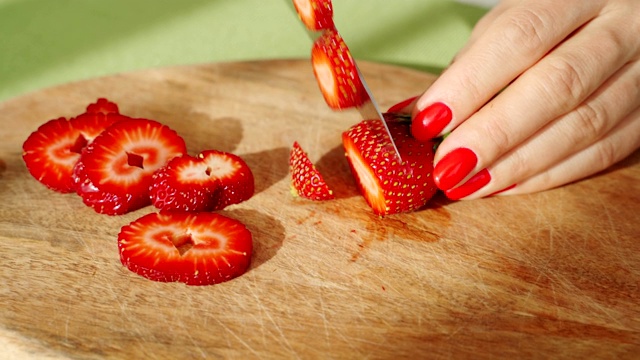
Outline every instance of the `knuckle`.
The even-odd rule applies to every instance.
[[[605,108],[594,103],[585,103],[577,109],[574,113],[573,132],[578,135],[579,140],[583,140],[597,138],[604,134],[609,129],[609,117]]]
[[[491,120],[483,123],[483,132],[487,139],[491,139],[491,142],[494,147],[495,157],[496,158],[503,154],[507,152],[511,149],[513,141],[511,134],[507,126],[505,121],[501,121]]]
[[[594,146],[595,155],[594,158],[594,163],[591,167],[597,171],[604,169],[608,167],[616,162],[618,157],[616,144],[611,141],[601,141]]]
[[[562,57],[558,57],[549,63],[550,70],[546,71],[546,75],[543,79],[543,85],[547,90],[549,96],[557,101],[566,101],[563,99],[570,99],[577,101],[584,99],[588,94],[589,90],[579,67],[575,65],[571,59]]]
[[[545,27],[545,22],[542,15],[539,12],[532,9],[522,8],[512,14],[508,19],[503,34],[507,44],[518,44],[519,48],[524,52],[523,56],[531,56],[542,50],[545,44],[544,37],[541,32]]]

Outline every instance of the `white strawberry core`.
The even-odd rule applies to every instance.
[[[336,87],[337,89],[336,79],[334,75],[333,70],[329,62],[314,62],[314,68],[319,85],[324,93],[334,94]]]
[[[207,173],[214,177],[219,178],[231,177],[236,172],[237,168],[235,163],[232,159],[225,157],[216,156],[214,157],[208,157],[206,161]]]
[[[301,17],[306,18],[311,18],[313,15],[313,10],[309,0],[294,0],[294,4]]]

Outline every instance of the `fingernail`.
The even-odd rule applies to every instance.
[[[474,193],[482,188],[488,184],[491,180],[491,175],[487,169],[483,169],[471,178],[466,182],[458,187],[445,191],[445,195],[452,200],[458,200],[468,196]]]
[[[387,111],[388,112],[392,113],[396,113],[401,111],[411,104],[418,96],[415,96],[410,98],[396,104],[390,107]]]
[[[516,187],[517,184],[514,184],[501,190],[495,192],[487,196],[494,196],[512,189]]]
[[[475,167],[477,163],[477,156],[473,151],[467,148],[458,148],[445,155],[436,165],[434,171],[434,180],[439,189],[445,191],[451,189],[463,180]]]
[[[431,105],[419,112],[413,119],[411,128],[412,134],[415,138],[421,141],[427,141],[438,136],[450,122],[452,118],[452,113],[449,107],[443,103],[439,102]]]

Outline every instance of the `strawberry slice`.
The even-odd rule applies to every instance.
[[[252,197],[255,191],[255,182],[253,173],[245,161],[237,155],[231,153],[215,150],[207,150],[202,152],[198,156],[207,166],[207,170],[211,177],[216,178],[219,185],[214,194],[214,204],[212,210],[221,210],[228,206],[245,201]]]
[[[154,171],[165,165],[172,158],[186,153],[186,146],[184,141],[174,130],[153,120],[129,118],[118,122],[107,128],[86,147],[82,154],[74,173],[76,192],[82,197],[84,202],[98,212],[113,215],[129,212],[150,204],[149,189]]]
[[[307,154],[301,147],[298,142],[294,142],[292,149],[291,149],[289,162],[291,178],[291,190],[293,195],[316,201],[330,200],[334,198],[333,192],[328,186],[320,173],[309,159]]]
[[[150,194],[153,205],[162,210],[178,210],[194,212],[220,210],[230,205],[242,202],[250,198],[254,192],[254,177],[246,162],[236,155],[230,153],[214,150],[207,150],[194,157],[186,155],[172,159],[167,165],[154,173],[150,190]]]
[[[334,28],[332,3],[331,0],[293,0],[295,8],[303,24],[311,31],[316,31]]]
[[[167,212],[163,213],[150,213],[122,227],[118,237],[118,245],[121,263],[132,272],[151,280],[163,282],[182,282],[188,285],[209,285],[226,281],[245,273],[249,266],[252,254],[252,234],[240,221],[215,213],[206,213]]]
[[[29,136],[23,144],[23,159],[31,175],[50,189],[63,193],[69,193],[74,191],[74,183],[72,177],[73,169],[79,159],[83,148],[102,132],[106,128],[125,117],[117,114],[86,113],[69,120],[62,118],[51,120],[45,123]]]
[[[331,108],[337,110],[360,106],[368,100],[368,96],[358,75],[358,71],[347,45],[337,31],[331,30],[327,30],[313,44],[311,58],[314,74],[327,105]]]
[[[403,161],[399,164],[390,151],[390,139],[381,122],[377,120],[365,120],[355,125],[343,133],[342,140],[350,167],[360,191],[375,214],[382,216],[392,214],[417,210],[423,207],[437,191],[432,174],[435,142],[431,141],[423,142],[417,140],[411,136],[410,127],[410,119],[392,114],[385,114],[385,119]]]
[[[98,98],[96,102],[91,104],[87,106],[86,111],[88,113],[100,113],[104,114],[115,113],[119,113],[119,109],[116,103],[112,102],[105,98]]]

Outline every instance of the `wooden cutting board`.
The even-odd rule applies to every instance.
[[[332,112],[324,104],[307,61],[284,60],[201,65],[150,70],[73,83],[14,98],[0,105],[0,240],[4,248],[0,260],[0,358],[80,358],[89,359],[266,358],[494,358],[630,358],[640,355],[640,156],[638,152],[605,173],[559,189],[533,195],[483,199],[469,202],[450,202],[438,195],[424,211],[382,218],[374,217],[354,186],[340,144],[340,133],[358,120],[357,112]],[[151,282],[129,272],[119,264],[116,240],[120,227],[153,210],[149,207],[120,217],[95,214],[76,195],[52,193],[30,177],[21,159],[21,144],[38,125],[51,118],[76,115],[99,96],[115,100],[126,115],[156,119],[177,130],[185,139],[192,154],[209,148],[231,151],[245,158],[256,175],[257,193],[251,200],[222,212],[246,223],[253,233],[255,251],[250,270],[240,278],[215,286],[199,287]],[[337,194],[337,200],[319,203],[294,198],[289,194],[288,161],[289,148],[296,139],[306,149]],[[387,65],[363,63],[362,68],[384,108],[419,92],[435,79],[432,75]]]

